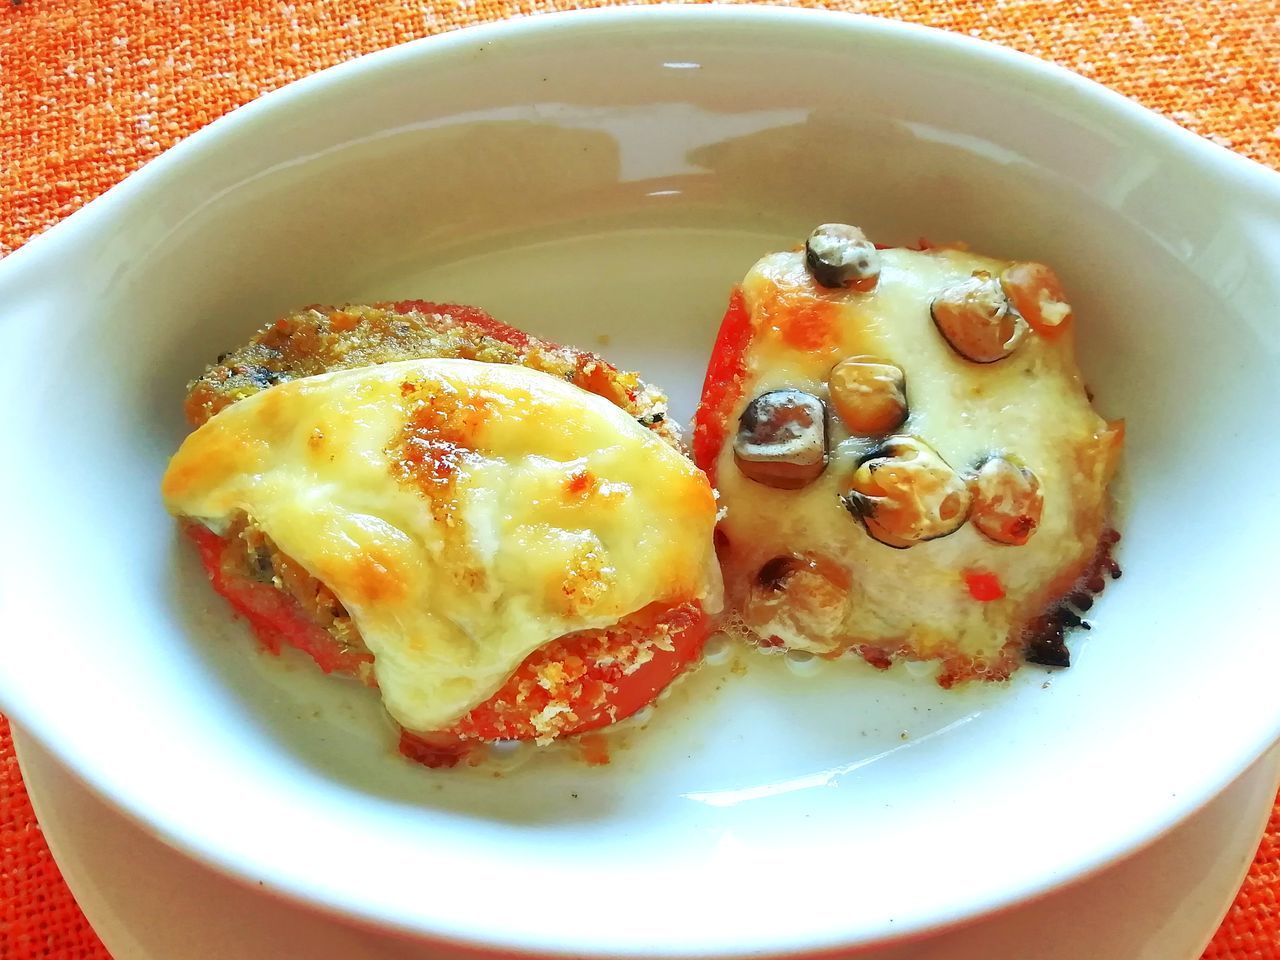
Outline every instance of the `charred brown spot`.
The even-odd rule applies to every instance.
[[[1106,581],[1099,571],[1109,571],[1113,579],[1120,577],[1120,568],[1111,551],[1121,538],[1115,530],[1106,530],[1100,538],[1098,550],[1093,561],[1082,577],[1078,586],[1044,614],[1031,622],[1024,634],[1024,656],[1027,662],[1054,667],[1069,667],[1072,660],[1067,642],[1069,632],[1074,629],[1090,630],[1091,626],[1081,615],[1090,610],[1097,595],[1105,589]]]
[[[391,461],[391,471],[397,480],[414,487],[431,502],[433,514],[438,521],[450,524],[458,507],[451,495],[458,474],[463,465],[475,457],[476,436],[488,415],[491,399],[481,392],[463,394],[450,385],[419,382],[403,430],[386,451]]]
[[[761,586],[775,591],[783,589],[787,577],[796,570],[800,561],[792,556],[779,556],[765,563],[758,572],[756,577],[757,583]]]
[[[1068,625],[1063,616],[1065,610],[1058,610],[1032,621],[1025,650],[1025,658],[1028,662],[1046,666],[1061,667],[1071,666],[1070,653],[1065,641],[1065,630]]]

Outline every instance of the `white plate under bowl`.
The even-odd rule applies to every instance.
[[[0,382],[4,550],[0,552],[0,705],[101,795],[174,846],[252,884],[382,927],[478,945],[588,955],[726,955],[861,946],[937,928],[1040,893],[1138,849],[1221,791],[1280,735],[1275,544],[1280,541],[1280,323],[1280,179],[1067,72],[967,39],[877,20],[761,9],[615,10],[502,24],[396,48],[303,81],[213,124],[0,265]],[[410,297],[468,300],[537,333],[599,349],[667,386],[687,416],[727,291],[756,256],[831,219],[857,222],[882,241],[962,238],[993,254],[1050,261],[1063,276],[1079,316],[1083,366],[1103,411],[1130,423],[1121,497],[1124,579],[1105,594],[1067,672],[1023,671],[1011,684],[944,693],[923,677],[839,663],[805,677],[746,651],[688,677],[603,768],[586,768],[557,753],[508,771],[433,772],[403,763],[368,691],[322,678],[297,659],[254,656],[161,510],[156,483],[180,437],[183,382],[282,310],[313,302]]]
[[[25,781],[42,828],[64,878],[114,960],[279,960],[283,957],[319,960],[475,960],[484,954],[434,941],[411,940],[320,914],[279,898],[264,896],[164,846],[86,789],[65,767],[15,729],[14,740]],[[1274,803],[1280,771],[1280,747],[1273,747],[1223,793],[1179,826],[1136,855],[1092,877],[1029,903],[936,935],[858,952],[859,960],[1147,960],[1198,960],[1240,887]]]

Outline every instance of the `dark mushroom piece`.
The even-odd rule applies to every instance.
[[[904,373],[900,367],[879,358],[867,356],[855,356],[843,360],[832,369],[828,379],[830,402],[836,413],[853,434],[876,436],[888,434],[902,424],[908,412]]]
[[[881,270],[881,254],[858,227],[846,224],[829,223],[818,226],[808,237],[805,248],[807,269],[818,284],[824,287],[835,289],[852,287],[863,291],[875,286]]]
[[[779,639],[789,647],[818,653],[829,652],[837,644],[851,601],[851,579],[845,568],[826,557],[783,555],[771,559],[761,567],[742,605],[742,620],[762,637]]]
[[[964,481],[933,448],[918,437],[899,435],[889,438],[858,466],[842,499],[847,509],[861,520],[869,535],[880,542],[896,548],[906,548],[925,541],[947,536],[960,528],[970,512],[971,495]]]
[[[991,457],[983,463],[968,481],[972,499],[971,522],[984,536],[995,542],[1008,545],[1023,545],[1029,540],[1039,525],[1043,511],[1044,499],[1039,480],[1033,472],[1002,457]]]
[[[744,475],[755,482],[781,489],[796,489],[807,485],[821,475],[827,464],[827,439],[825,407],[820,399],[802,391],[788,388],[765,393],[752,400],[741,416],[733,447],[735,462]]]
[[[931,302],[930,314],[937,328],[955,352],[966,359],[978,363],[992,363],[1009,356],[1025,336],[1028,325],[1012,307],[999,282],[988,275],[976,274],[942,290]]]

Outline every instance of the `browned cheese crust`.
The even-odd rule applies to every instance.
[[[677,428],[667,417],[667,397],[632,373],[621,371],[594,354],[553,344],[497,322],[479,309],[459,305],[409,301],[366,305],[312,306],[287,315],[256,332],[247,343],[221,355],[200,377],[189,384],[184,410],[191,425],[198,426],[237,401],[283,382],[328,372],[412,359],[441,358],[521,365],[560,377],[615,404],[676,447],[682,446]],[[247,518],[241,517],[227,534],[228,545],[219,558],[225,576],[267,584],[297,601],[301,614],[332,637],[342,655],[368,656],[368,651],[347,611],[329,589],[281,551]]]

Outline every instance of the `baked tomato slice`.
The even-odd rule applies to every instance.
[[[620,370],[594,354],[544,341],[498,321],[475,307],[414,300],[345,307],[313,307],[282,318],[259,332],[249,344],[222,356],[191,388],[187,401],[188,418],[197,426],[232,403],[279,382],[357,365],[427,357],[454,357],[523,365],[559,376],[610,401],[671,442],[661,416],[653,416],[654,401],[637,376]],[[603,630],[582,631],[559,638],[531,653],[497,692],[446,730],[427,734],[403,732],[400,750],[411,758],[433,766],[452,765],[476,742],[507,740],[545,740],[602,728],[644,708],[699,655],[710,628],[699,603],[678,605],[652,605]],[[372,683],[372,655],[360,645],[350,649],[311,617],[294,595],[246,569],[240,547],[197,524],[187,524],[213,586],[251,626],[263,647],[276,654],[287,645],[308,654],[324,672],[352,675]]]
[[[651,605],[606,629],[581,631],[557,639],[530,654],[494,695],[445,730],[424,735],[403,730],[399,749],[407,757],[430,766],[452,766],[476,743],[504,740],[547,740],[594,730],[622,720],[654,701],[664,688],[699,656],[709,631],[709,620],[697,602],[673,606]],[[308,619],[296,599],[272,586],[237,573],[226,559],[231,542],[194,523],[186,529],[196,544],[212,585],[249,623],[264,649],[277,654],[287,645],[308,654],[324,672],[358,676],[373,684],[370,653],[344,649],[330,633]]]
[[[371,663],[373,657],[366,651],[344,650],[335,637],[305,616],[298,600],[268,584],[237,574],[233,566],[226,562],[230,541],[215,534],[199,524],[185,524],[185,530],[196,545],[203,565],[215,590],[229,602],[235,611],[249,622],[262,646],[277,655],[284,646],[294,647],[310,656],[323,672],[356,675],[361,672],[361,665]]]

